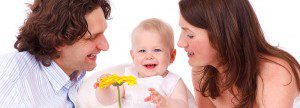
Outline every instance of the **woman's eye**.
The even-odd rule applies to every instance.
[[[141,49],[143,50],[141,50],[137,51],[143,53],[147,51],[145,50]]]
[[[161,52],[163,50],[159,49],[154,49],[154,52]]]
[[[191,39],[194,37],[193,35],[189,34],[186,35],[186,36]]]

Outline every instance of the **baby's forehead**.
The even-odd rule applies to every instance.
[[[166,42],[162,41],[158,42],[155,43],[154,41],[155,44],[150,43],[152,42],[148,43],[143,41],[136,41],[132,43],[132,48],[137,50],[140,49],[159,49],[170,50],[174,49],[171,45]]]
[[[132,34],[132,39],[137,39],[137,38],[141,39],[139,38],[143,39],[143,35],[144,37],[146,33],[147,35],[152,36],[154,37],[152,38],[158,38],[160,39],[169,42],[167,41],[171,41],[169,36],[166,35],[156,30],[146,29],[148,30],[144,29],[136,29]]]
[[[133,46],[140,47],[156,48],[164,47],[165,48],[169,47],[169,45],[165,43],[161,42],[158,42],[154,44],[150,43],[140,42],[135,42],[133,45]]]
[[[152,42],[160,41],[156,43],[159,43],[157,44],[162,43],[163,45],[163,46],[168,48],[169,49],[174,49],[173,40],[172,34],[169,34],[164,31],[159,29],[153,28],[148,27],[148,28],[141,27],[137,27],[137,29],[136,27],[132,33],[131,39],[132,41],[131,40],[132,44],[132,46],[133,48],[135,44],[140,43],[142,44],[144,40],[145,41],[154,41]]]

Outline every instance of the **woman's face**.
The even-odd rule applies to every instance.
[[[189,63],[192,67],[197,66],[204,66],[209,65],[216,66],[217,62],[217,51],[211,46],[208,35],[207,30],[201,28],[195,27],[190,24],[183,18],[181,14],[180,15],[179,25],[181,28],[181,33],[180,38],[177,44],[179,47],[184,48],[187,53],[187,55],[189,58]]]

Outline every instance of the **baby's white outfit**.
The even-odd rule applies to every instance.
[[[149,96],[150,96],[150,91],[149,93],[148,88],[153,88],[162,95],[165,96],[170,96],[172,93],[178,82],[181,78],[177,75],[171,72],[168,73],[164,78],[161,76],[155,76],[142,78],[138,78],[138,74],[132,66],[125,68],[125,72],[124,75],[132,75],[138,79],[136,79],[137,83],[137,84],[132,86],[126,85],[128,84],[122,84],[124,85],[125,93],[124,97],[122,100],[122,107],[125,108],[155,108],[155,104],[154,104],[150,102],[144,102],[144,99]],[[189,108],[196,108],[196,106],[194,98],[190,91],[187,89],[188,98]]]
[[[294,101],[293,108],[300,108],[300,95],[294,99]]]

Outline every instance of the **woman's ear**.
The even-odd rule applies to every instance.
[[[170,64],[171,63],[173,63],[175,59],[176,55],[176,49],[173,49],[171,52]]]

